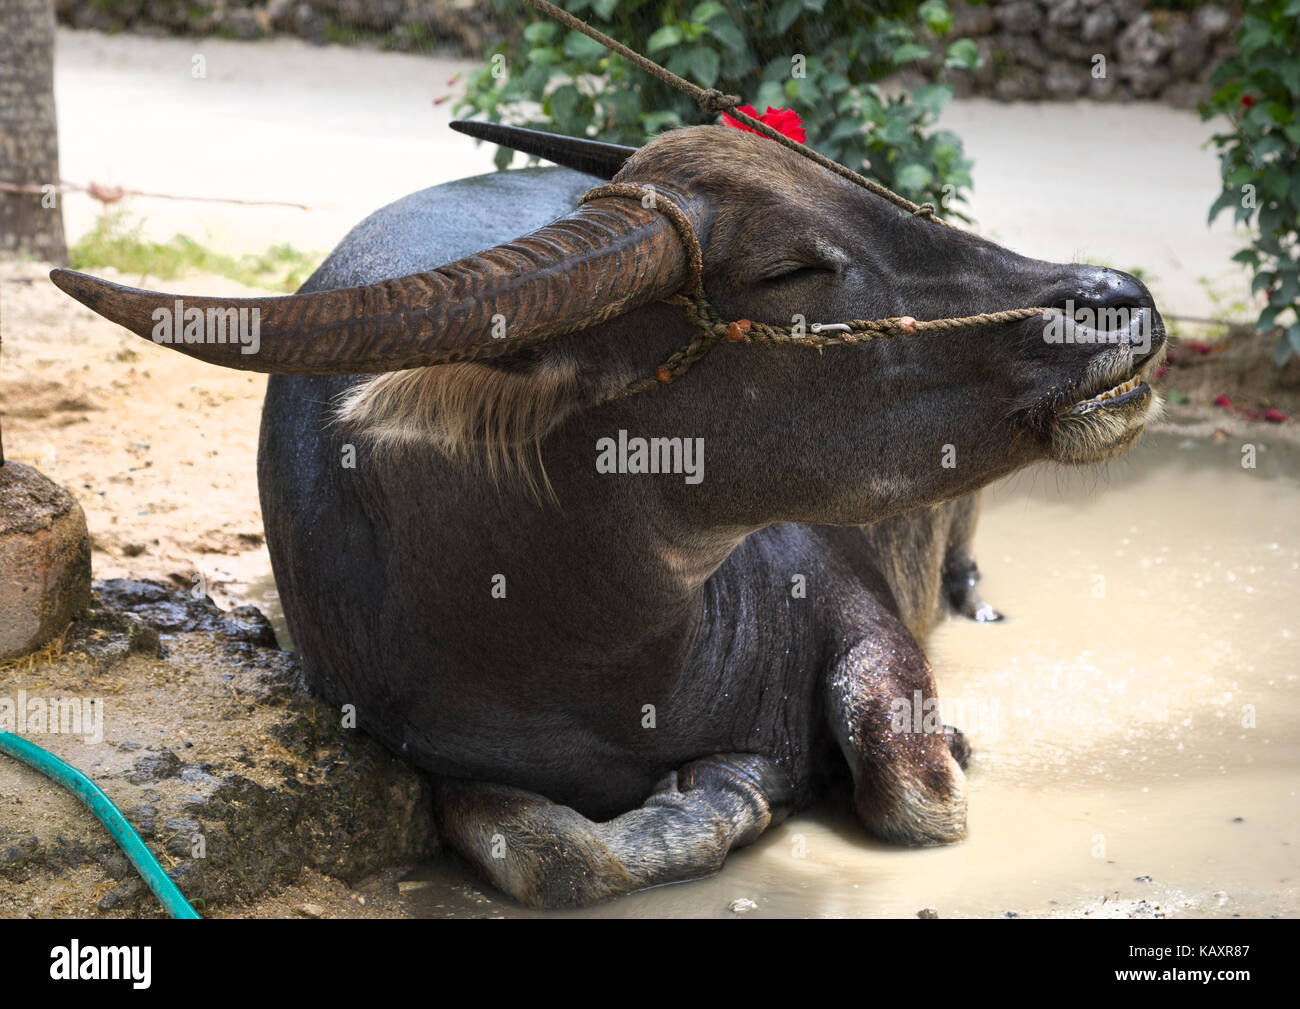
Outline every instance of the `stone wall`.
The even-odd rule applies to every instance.
[[[949,0],[956,21],[950,37],[973,37],[985,58],[982,68],[972,74],[931,65],[899,75],[905,85],[939,78],[953,83],[959,95],[982,94],[1005,100],[1157,99],[1188,107],[1208,95],[1207,76],[1232,48],[1238,15],[1227,7],[1207,4],[1190,11],[1165,10],[1142,0],[985,0],[981,4]],[[92,0],[55,0],[60,22],[81,28],[174,34],[223,35],[247,40],[285,32],[317,43],[366,41],[403,51],[448,47],[462,55],[480,58],[488,44],[503,32],[486,0]],[[1106,76],[1093,76],[1094,56],[1105,56]]]
[[[72,27],[104,31],[129,30],[145,34],[214,35],[252,40],[278,33],[295,35],[317,44],[334,43],[376,42],[385,48],[407,51],[448,47],[460,54],[480,58],[489,42],[502,35],[488,4],[480,0],[55,0],[58,21]]]
[[[1065,100],[1085,98],[1104,100],[1157,99],[1188,108],[1209,95],[1208,78],[1215,67],[1232,51],[1239,15],[1227,7],[1207,4],[1190,11],[1168,11],[1137,0],[990,0],[978,5],[953,1],[954,26],[950,37],[970,37],[977,42],[985,63],[974,73],[930,68],[928,76],[953,82],[959,95],[981,94],[1005,100]],[[1104,77],[1093,73],[1097,55],[1105,58]]]

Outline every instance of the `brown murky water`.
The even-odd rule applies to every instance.
[[[986,597],[1009,618],[996,626],[950,619],[928,642],[947,721],[966,729],[971,741],[969,838],[951,847],[910,851],[882,844],[864,835],[842,800],[796,817],[730,858],[718,877],[643,892],[577,914],[585,917],[726,916],[737,897],[755,901],[757,916],[914,916],[920,907],[936,907],[941,916],[1120,914],[1157,908],[1178,916],[1300,914],[1300,615],[1300,461],[1291,450],[1258,448],[1255,469],[1242,467],[1242,447],[1163,435],[1109,466],[1080,472],[1041,467],[989,489],[977,541]],[[402,890],[410,912],[430,916],[531,916],[482,884],[451,855],[417,867]]]

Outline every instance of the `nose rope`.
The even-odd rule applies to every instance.
[[[1060,311],[1045,307],[1029,307],[961,317],[919,320],[908,316],[834,323],[807,323],[782,327],[746,319],[726,322],[709,302],[702,285],[703,257],[699,240],[686,213],[660,190],[634,183],[610,183],[589,190],[579,198],[579,205],[601,198],[618,197],[636,200],[662,213],[677,231],[687,254],[688,277],[681,291],[664,301],[682,307],[697,331],[696,336],[657,367],[654,377],[634,381],[614,398],[622,399],[675,380],[720,343],[789,344],[818,349],[839,345],[856,345],[899,335],[943,331],[1016,322]]]
[[[782,327],[744,319],[727,322],[711,306],[702,287],[703,260],[701,248],[691,222],[682,209],[659,191],[633,183],[612,183],[585,192],[578,203],[609,196],[635,199],[665,215],[676,229],[687,253],[688,277],[682,291],[665,301],[684,308],[698,334],[657,368],[655,377],[634,381],[614,398],[622,398],[674,381],[720,342],[790,344],[821,349],[828,346],[859,344],[903,334],[943,331],[1016,322],[1061,311],[1051,307],[1028,307],[962,317],[920,320],[908,316],[850,322]],[[693,97],[707,115],[723,113],[911,214],[955,230],[963,230],[937,216],[933,203],[917,204],[870,179],[788,137],[740,109],[741,99],[713,88],[703,89],[587,24],[583,20],[545,0],[525,0],[528,4],[569,28],[583,34],[667,84]],[[836,337],[822,335],[826,331],[838,332]]]

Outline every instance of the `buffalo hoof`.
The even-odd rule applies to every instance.
[[[972,751],[966,736],[959,730],[954,727],[945,725],[944,730],[945,740],[952,755],[962,770],[966,769]]]
[[[995,609],[988,603],[980,600],[977,605],[973,608],[973,612],[963,613],[975,622],[987,623],[1002,622],[1005,618],[1003,614]]]
[[[1002,614],[982,599],[977,589],[980,578],[980,574],[972,559],[946,568],[943,575],[943,589],[949,606],[953,612],[971,620],[982,623],[998,622],[1004,619]]]

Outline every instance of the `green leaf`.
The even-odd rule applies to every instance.
[[[761,113],[768,107],[783,107],[786,101],[781,83],[773,81],[767,81],[760,85],[755,101],[751,105]]]
[[[980,67],[982,61],[978,46],[974,41],[968,38],[963,38],[955,41],[949,46],[944,63],[945,67],[974,71]]]
[[[890,118],[879,132],[880,139],[886,144],[892,146],[900,146],[911,140],[910,130],[906,122],[897,118]]]
[[[839,141],[862,132],[863,124],[859,121],[847,117],[838,119],[827,140],[831,141]]]
[[[899,66],[905,63],[929,57],[931,53],[928,47],[912,42],[906,42],[896,48],[892,57],[892,61],[895,66]]]
[[[747,48],[744,34],[732,21],[722,18],[718,18],[709,23],[709,32],[728,49],[737,54],[743,54]]]
[[[1248,59],[1259,50],[1268,45],[1270,41],[1270,32],[1267,26],[1258,25],[1239,32],[1237,39],[1237,50],[1242,57]]]
[[[937,118],[948,101],[952,98],[953,90],[951,85],[941,83],[925,85],[915,90],[911,95],[911,100],[932,116]]]
[[[915,192],[923,190],[931,184],[933,178],[932,174],[924,165],[912,163],[903,166],[895,175],[895,184],[902,190]]]
[[[592,8],[600,19],[607,21],[611,19],[619,4],[619,0],[592,0]]]
[[[951,30],[953,23],[953,17],[944,0],[925,0],[920,6],[917,13],[924,22],[938,35],[945,35]]]
[[[519,80],[519,87],[525,95],[539,100],[551,74],[550,67],[539,65],[530,65]]]
[[[647,43],[647,53],[653,54],[670,47],[680,44],[683,40],[683,33],[678,25],[665,25],[652,34]]]
[[[1255,324],[1255,329],[1262,332],[1272,328],[1278,315],[1283,311],[1283,307],[1279,306],[1269,305],[1260,314]]]
[[[834,72],[830,72],[821,77],[821,87],[824,92],[831,95],[836,95],[850,88],[851,84],[849,80],[841,74]]]
[[[534,45],[539,45],[552,42],[559,29],[558,25],[551,21],[534,22],[526,26],[523,32],[523,38],[528,42]]]
[[[716,0],[705,0],[695,7],[690,16],[692,22],[703,24],[720,15],[727,15],[727,8]]]
[[[1296,303],[1300,298],[1300,278],[1295,274],[1288,274],[1281,277],[1280,281],[1270,298],[1270,304],[1284,307]]]
[[[1243,185],[1247,183],[1254,183],[1257,170],[1251,166],[1242,166],[1233,170],[1225,177],[1224,181],[1230,186],[1238,189]]]
[[[570,31],[566,37],[564,44],[564,53],[570,57],[586,63],[592,63],[604,56],[607,51],[601,44],[576,31]]]
[[[569,135],[585,135],[584,123],[577,116],[578,108],[584,99],[574,84],[566,84],[556,89],[549,97],[547,102],[552,120],[560,127],[561,131]]]
[[[653,136],[667,128],[673,128],[681,125],[681,117],[675,112],[656,112],[647,114],[641,117],[642,128],[647,136]]]
[[[790,28],[803,12],[803,0],[783,0],[775,16],[772,27],[774,32],[777,36],[784,35]]]
[[[668,67],[671,71],[689,79],[704,87],[712,87],[718,77],[720,70],[720,58],[717,52],[702,46],[693,46],[688,48],[677,50],[669,60]]]
[[[1207,226],[1213,223],[1216,217],[1224,210],[1237,204],[1238,200],[1238,194],[1233,190],[1225,189],[1216,200],[1210,209],[1207,221]]]

